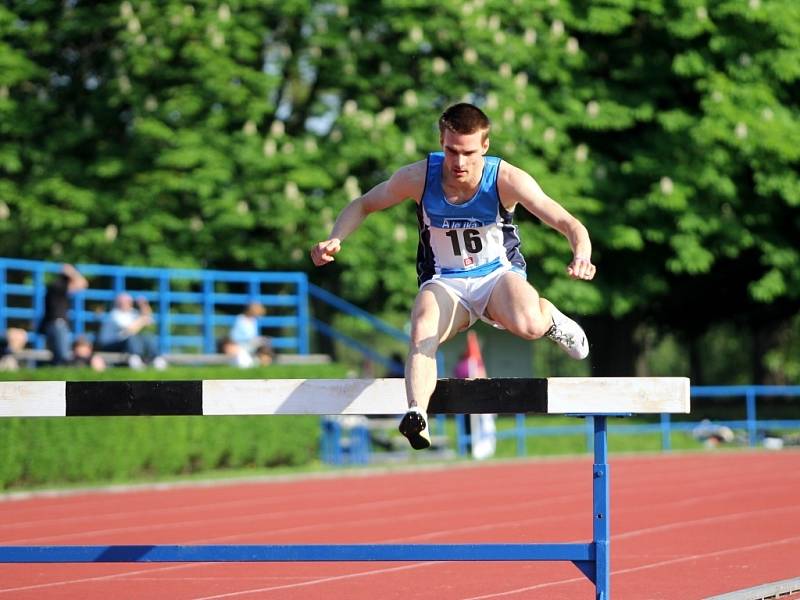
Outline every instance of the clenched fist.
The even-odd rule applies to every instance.
[[[341,250],[341,240],[337,238],[333,238],[319,243],[313,246],[310,253],[313,263],[317,266],[322,266],[335,260],[333,255],[337,253]]]

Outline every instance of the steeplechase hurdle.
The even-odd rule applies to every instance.
[[[439,380],[429,407],[429,414],[534,413],[592,417],[594,426],[593,503],[592,511],[593,539],[587,543],[474,544],[220,545],[7,546],[0,546],[0,563],[175,562],[417,561],[570,561],[595,584],[596,600],[610,598],[610,492],[606,417],[651,413],[687,413],[691,410],[688,378],[551,378],[547,379],[515,379]],[[403,379],[372,379],[368,380],[216,380],[194,381],[0,382],[0,417],[53,417],[157,415],[401,415],[407,410]]]

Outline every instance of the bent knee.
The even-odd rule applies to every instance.
[[[543,337],[550,330],[550,324],[546,323],[544,319],[531,316],[528,318],[518,320],[505,327],[512,333],[526,340],[534,340]]]

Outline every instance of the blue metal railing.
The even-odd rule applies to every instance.
[[[273,347],[308,354],[311,329],[340,342],[387,368],[393,367],[391,359],[330,325],[311,317],[309,300],[313,298],[368,324],[372,329],[407,344],[408,335],[360,308],[309,282],[306,274],[299,272],[260,272],[178,269],[92,264],[79,264],[77,268],[90,282],[90,287],[71,296],[70,320],[74,334],[92,337],[117,294],[123,291],[145,298],[152,304],[161,353],[170,353],[177,349],[210,353],[215,352],[216,342],[232,326],[237,310],[229,307],[241,307],[252,301],[259,301],[274,313],[259,318],[259,328],[269,332]],[[44,300],[48,277],[61,271],[62,263],[22,259],[0,258],[0,332],[12,323],[28,330],[32,346],[43,348],[46,341],[35,331],[44,311]]]
[[[359,319],[365,322],[377,331],[405,344],[409,342],[409,336],[404,332],[392,326],[371,314],[312,283],[308,283],[308,289],[309,297],[320,301],[345,314]],[[325,323],[318,319],[311,319],[311,326],[320,333],[335,340],[339,341],[354,349],[370,360],[381,365],[387,369],[393,368],[392,359],[378,352],[365,344],[338,330],[329,324]]]
[[[410,339],[408,334],[320,287],[312,283],[308,283],[308,289],[309,297],[320,301],[347,315],[354,317],[365,322],[379,332],[407,345]],[[372,348],[325,323],[317,319],[311,319],[311,325],[313,329],[326,336],[343,343],[361,353],[364,357],[389,369],[399,366],[393,364],[392,359],[383,355]],[[438,374],[441,378],[444,374],[444,355],[440,350],[437,354],[437,362]]]
[[[104,312],[111,306],[116,295],[123,291],[146,298],[152,305],[161,353],[173,352],[179,349],[215,353],[217,340],[230,326],[240,308],[253,300],[284,314],[272,314],[259,319],[259,328],[270,330],[273,347],[309,354],[308,284],[306,274],[297,272],[256,272],[176,269],[90,264],[81,264],[75,266],[89,281],[90,287],[71,296],[70,322],[76,335],[92,334],[102,320]],[[42,348],[45,340],[35,330],[43,314],[47,275],[59,273],[62,267],[60,263],[19,259],[0,258],[0,330],[4,331],[12,321],[28,329],[32,345]]]
[[[744,398],[745,418],[733,420],[714,420],[713,425],[746,431],[747,443],[751,446],[758,445],[760,432],[770,429],[800,429],[800,420],[796,419],[759,420],[757,406],[759,398],[776,397],[800,397],[800,386],[736,385],[738,386],[691,386],[692,400],[703,398]],[[517,439],[517,454],[523,457],[526,453],[526,440],[530,437],[582,434],[586,436],[587,449],[591,449],[592,426],[590,422],[573,425],[553,426],[528,426],[524,415],[515,415],[515,427],[496,432],[496,440],[509,439]],[[609,433],[622,434],[661,433],[661,449],[667,451],[671,449],[671,434],[677,431],[691,432],[700,425],[700,420],[674,422],[669,414],[661,414],[658,423],[616,423],[608,427]],[[469,435],[464,432],[463,427],[458,427],[456,443],[459,453],[463,454],[470,441]],[[700,404],[693,402],[693,411],[697,410]]]
[[[738,386],[691,386],[693,408],[696,412],[702,404],[694,401],[703,398],[744,398],[745,419],[713,420],[713,426],[727,427],[736,430],[745,430],[747,445],[757,446],[762,432],[769,430],[800,430],[800,419],[758,419],[757,407],[759,398],[780,397],[800,398],[800,386],[779,386],[742,385]],[[594,442],[594,424],[591,418],[582,419],[574,425],[538,426],[528,426],[525,414],[517,414],[514,427],[497,431],[495,435],[496,440],[515,439],[517,456],[527,456],[527,440],[532,437],[548,437],[568,435],[585,435],[588,452],[592,450]],[[671,447],[671,437],[673,432],[692,432],[702,423],[696,420],[674,422],[669,413],[659,415],[657,423],[626,423],[624,418],[607,428],[610,433],[625,434],[660,433],[662,451],[669,451]],[[369,446],[360,439],[357,456],[348,458],[336,449],[338,440],[346,437],[342,431],[337,431],[337,437],[323,436],[327,445],[322,457],[325,461],[334,464],[369,462]],[[455,415],[455,442],[457,455],[467,455],[472,439],[465,426],[466,415]],[[364,436],[368,428],[362,424],[363,431],[353,431],[349,435]]]

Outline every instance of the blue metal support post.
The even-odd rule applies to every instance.
[[[593,419],[594,423],[594,453],[593,476],[593,542],[595,549],[595,574],[596,600],[608,600],[610,596],[610,550],[609,546],[610,536],[610,500],[609,467],[607,459],[608,448],[606,415],[595,415]]]
[[[660,420],[662,451],[666,451],[671,450],[671,415],[668,413],[662,413],[660,416]]]
[[[298,323],[296,333],[298,340],[298,354],[308,354],[310,351],[310,339],[309,294],[307,277],[304,273],[297,281],[297,313]]]
[[[6,290],[7,279],[6,278],[6,267],[0,264],[0,331],[6,332],[7,322],[6,309],[7,305]]]
[[[746,391],[746,414],[748,438],[748,442],[749,446],[753,447],[757,445],[757,437],[758,435],[756,409],[756,395],[755,390],[750,386]]]

